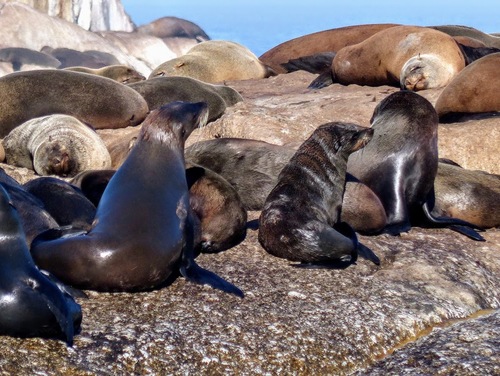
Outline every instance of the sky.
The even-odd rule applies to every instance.
[[[450,24],[471,26],[487,33],[500,32],[500,0],[419,0],[415,1],[393,0],[353,0],[349,1],[329,0],[276,0],[255,0],[246,2],[221,0],[122,0],[122,4],[134,23],[139,26],[165,16],[174,16],[192,21],[202,28],[211,38],[235,41],[247,47],[258,56],[273,47],[287,40],[313,32],[350,25],[374,23],[398,23],[425,26]]]

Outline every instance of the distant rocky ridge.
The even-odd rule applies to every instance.
[[[126,13],[120,0],[106,0],[108,1],[97,0],[5,0],[5,2],[18,2],[26,4],[41,12],[47,13],[48,15],[58,17],[78,25],[87,30],[94,31],[105,31],[109,30],[118,31],[126,31],[130,32],[134,30],[135,26],[128,15]]]

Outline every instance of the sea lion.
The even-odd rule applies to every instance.
[[[82,171],[90,169],[103,169],[111,167],[111,158],[105,144],[95,131],[72,116],[56,114],[32,119],[16,127],[4,138],[2,142],[6,155],[6,163],[16,166],[29,168],[35,170],[38,175],[46,175],[73,176]]]
[[[173,77],[158,77],[135,83],[128,85],[142,95],[148,104],[150,110],[156,109],[167,103],[174,101],[187,101],[192,102],[203,101],[207,103],[209,108],[209,122],[214,121],[222,115],[228,106],[231,106],[243,100],[241,96],[236,90],[224,85],[214,85],[189,77],[171,76]]]
[[[17,72],[0,78],[0,92],[7,93],[0,102],[0,137],[4,137],[13,129],[19,125],[33,118],[59,113],[73,116],[95,128],[119,128],[136,125],[143,121],[148,111],[147,103],[135,90],[106,78],[62,70],[36,70],[24,72]]]
[[[12,63],[13,71],[17,71],[21,70],[23,65],[34,65],[42,67],[53,68],[58,68],[61,64],[61,62],[55,58],[49,55],[42,52],[37,51],[22,47],[6,47],[0,49],[0,61],[4,62],[8,62]]]
[[[483,113],[497,113],[500,109],[500,97],[498,94],[498,88],[500,84],[500,78],[498,74],[500,63],[500,53],[496,53],[481,58],[464,68],[440,94],[435,104],[435,107],[441,122],[452,122],[467,117],[466,114]]]
[[[427,99],[411,91],[399,91],[391,94],[382,100],[376,107],[370,122],[374,133],[373,138],[365,148],[350,155],[347,167],[348,172],[375,192],[384,206],[387,217],[387,224],[382,231],[394,235],[409,231],[416,220],[421,221],[422,217],[425,221],[422,225],[437,227],[464,226],[474,226],[466,222],[453,218],[435,218],[429,212],[429,201],[433,201],[432,197],[434,181],[437,172],[438,158],[437,136],[438,118],[433,106]],[[471,229],[456,227],[452,228],[478,240],[482,240],[481,236]]]
[[[440,88],[446,86],[457,73],[465,67],[465,59],[458,45],[452,37],[437,30],[414,26],[394,26],[380,31],[360,43],[345,47],[337,51],[332,63],[331,72],[321,75],[310,84],[310,88],[319,88],[327,86],[334,82],[346,85],[353,84],[373,86],[386,85],[391,85],[416,91],[425,89]]]
[[[339,221],[344,191],[347,162],[349,154],[364,147],[370,141],[374,130],[349,123],[333,122],[318,127],[313,133],[300,147],[280,173],[276,187],[269,194],[259,219],[259,229],[258,240],[265,250],[272,255],[293,261],[324,266],[346,266],[355,262],[358,255],[358,242],[354,231],[348,224]]]
[[[74,49],[61,47],[62,48],[53,48],[49,46],[43,46],[41,52],[48,54],[60,61],[59,69],[61,69],[69,67],[82,66],[95,69],[101,68],[107,66],[120,64],[120,61],[113,55],[109,53],[95,50],[79,51]]]
[[[123,65],[112,65],[96,69],[89,68],[80,66],[63,68],[66,70],[77,72],[97,75],[103,77],[109,78],[120,83],[125,84],[132,83],[140,81],[145,80],[145,77],[133,68]]]
[[[126,160],[109,181],[98,206],[93,227],[87,234],[49,240],[42,235],[34,240],[31,250],[35,262],[42,268],[51,272],[62,281],[76,287],[101,291],[132,291],[147,290],[160,287],[179,272],[190,281],[209,284],[214,287],[242,296],[239,289],[212,273],[199,267],[194,260],[194,243],[193,214],[190,208],[183,153],[185,141],[194,129],[205,124],[208,114],[206,103],[173,102],[150,113],[144,122],[137,142]]]
[[[137,28],[137,32],[147,34],[162,38],[171,38],[176,37],[194,39],[199,42],[210,40],[210,37],[196,24],[190,21],[176,17],[169,16],[157,19],[147,24],[142,25]]]
[[[483,43],[488,47],[500,48],[500,37],[485,33],[477,29],[468,26],[458,25],[436,25],[427,27],[438,30],[447,34],[453,37],[462,36],[473,38]]]
[[[267,197],[278,182],[278,175],[297,150],[298,145],[276,145],[257,140],[233,138],[219,138],[197,142],[186,148],[185,153],[186,160],[199,164],[212,170],[226,179],[237,191],[245,208],[249,210],[262,210]],[[386,216],[385,211],[380,201],[373,191],[365,185],[347,174],[342,206],[341,221],[347,223],[357,232],[366,234],[379,232],[386,224]]]
[[[461,219],[473,224],[483,229],[500,226],[500,176],[482,171],[465,169],[457,165],[444,160],[440,159],[438,165],[438,169],[434,184],[435,198],[435,202],[431,213],[437,216],[447,216]]]
[[[397,24],[369,24],[365,25],[355,25],[331,29],[313,33],[298,37],[284,42],[274,47],[267,51],[259,57],[262,62],[270,67],[277,73],[287,73],[291,71],[287,66],[291,61],[302,58],[306,56],[314,56],[320,53],[331,52],[335,52],[346,46],[356,44],[366,39],[379,31],[383,30],[390,27],[397,26]]]
[[[50,177],[41,177],[32,180],[24,184],[23,188],[42,202],[43,206],[57,222],[59,226],[70,226],[75,229],[86,231],[90,230],[96,212],[96,208],[92,202],[84,195],[80,189],[61,179]]]
[[[0,221],[1,225],[0,248],[0,334],[18,337],[46,337],[63,339],[70,347],[73,342],[73,336],[79,331],[82,317],[80,306],[66,293],[62,291],[45,275],[41,273],[35,265],[30,255],[22,226],[15,208],[2,184],[0,184]]]
[[[221,176],[206,168],[186,162],[186,176],[189,189],[190,206],[199,221],[199,235],[195,244],[196,252],[209,253],[216,253],[229,249],[242,241],[246,235],[247,213],[235,188]],[[84,195],[97,207],[101,197],[109,181],[114,174],[115,170],[89,170],[81,173],[71,180],[71,184],[81,189]]]
[[[227,80],[240,80],[265,78],[276,74],[273,71],[259,60],[249,49],[242,45],[235,42],[218,40],[210,40],[198,44],[194,46],[184,55],[174,59],[167,61],[160,65],[150,74],[149,78],[161,76],[186,76],[210,83],[221,83]]]

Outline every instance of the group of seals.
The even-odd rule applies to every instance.
[[[335,122],[321,125],[313,133],[300,147],[280,173],[277,184],[268,196],[259,219],[259,242],[268,253],[293,261],[326,266],[340,263],[348,265],[356,261],[358,254],[358,242],[354,230],[347,224],[339,221],[345,183],[347,160],[351,153],[364,147],[370,141],[374,130],[353,124]]]
[[[87,234],[48,240],[43,235],[34,241],[31,250],[35,262],[42,268],[51,272],[62,281],[76,287],[104,291],[131,291],[146,290],[159,287],[178,272],[191,281],[210,284],[214,287],[242,296],[240,290],[214,274],[199,267],[194,261],[194,226],[193,215],[190,208],[183,153],[185,140],[194,129],[205,124],[208,114],[207,106],[203,103],[192,103],[174,102],[150,113],[143,124],[138,140],[126,160],[109,181],[98,206],[93,227]]]
[[[56,114],[29,120],[15,128],[4,138],[2,142],[5,152],[6,164],[33,169],[40,175],[50,175],[73,176],[82,171],[90,169],[98,169],[111,168],[111,157],[103,141],[95,131],[72,116]]]
[[[21,337],[27,337],[38,336],[64,339],[71,346],[74,334],[79,332],[82,316],[80,306],[74,301],[72,297],[62,290],[45,275],[40,272],[31,258],[22,226],[19,217],[5,188],[0,183],[0,220],[1,224],[0,253],[0,334]]]

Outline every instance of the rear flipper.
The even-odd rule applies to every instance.
[[[434,227],[446,227],[450,229],[458,232],[468,237],[473,240],[480,241],[485,241],[485,239],[476,231],[474,229],[481,231],[484,231],[477,226],[476,226],[466,221],[460,219],[449,217],[434,217],[431,212],[427,201],[422,206],[423,212],[428,224]]]
[[[300,57],[295,59],[291,59],[286,63],[282,63],[281,66],[286,69],[288,73],[297,71],[302,70],[312,73],[316,74],[320,74],[331,69],[331,65],[336,53],[334,52],[323,52],[317,54],[305,56]]]
[[[358,250],[358,256],[370,261],[377,265],[380,265],[380,260],[378,257],[371,249],[360,243],[358,243],[357,252]]]
[[[238,288],[232,284],[226,281],[214,273],[200,267],[193,259],[187,260],[183,257],[183,260],[180,268],[180,272],[183,277],[192,282],[200,284],[205,284],[209,285],[214,288],[233,294],[241,298],[245,297],[244,296],[243,292]]]
[[[331,70],[324,72],[321,74],[309,84],[308,88],[311,89],[319,89],[332,85],[334,82],[333,76]]]

